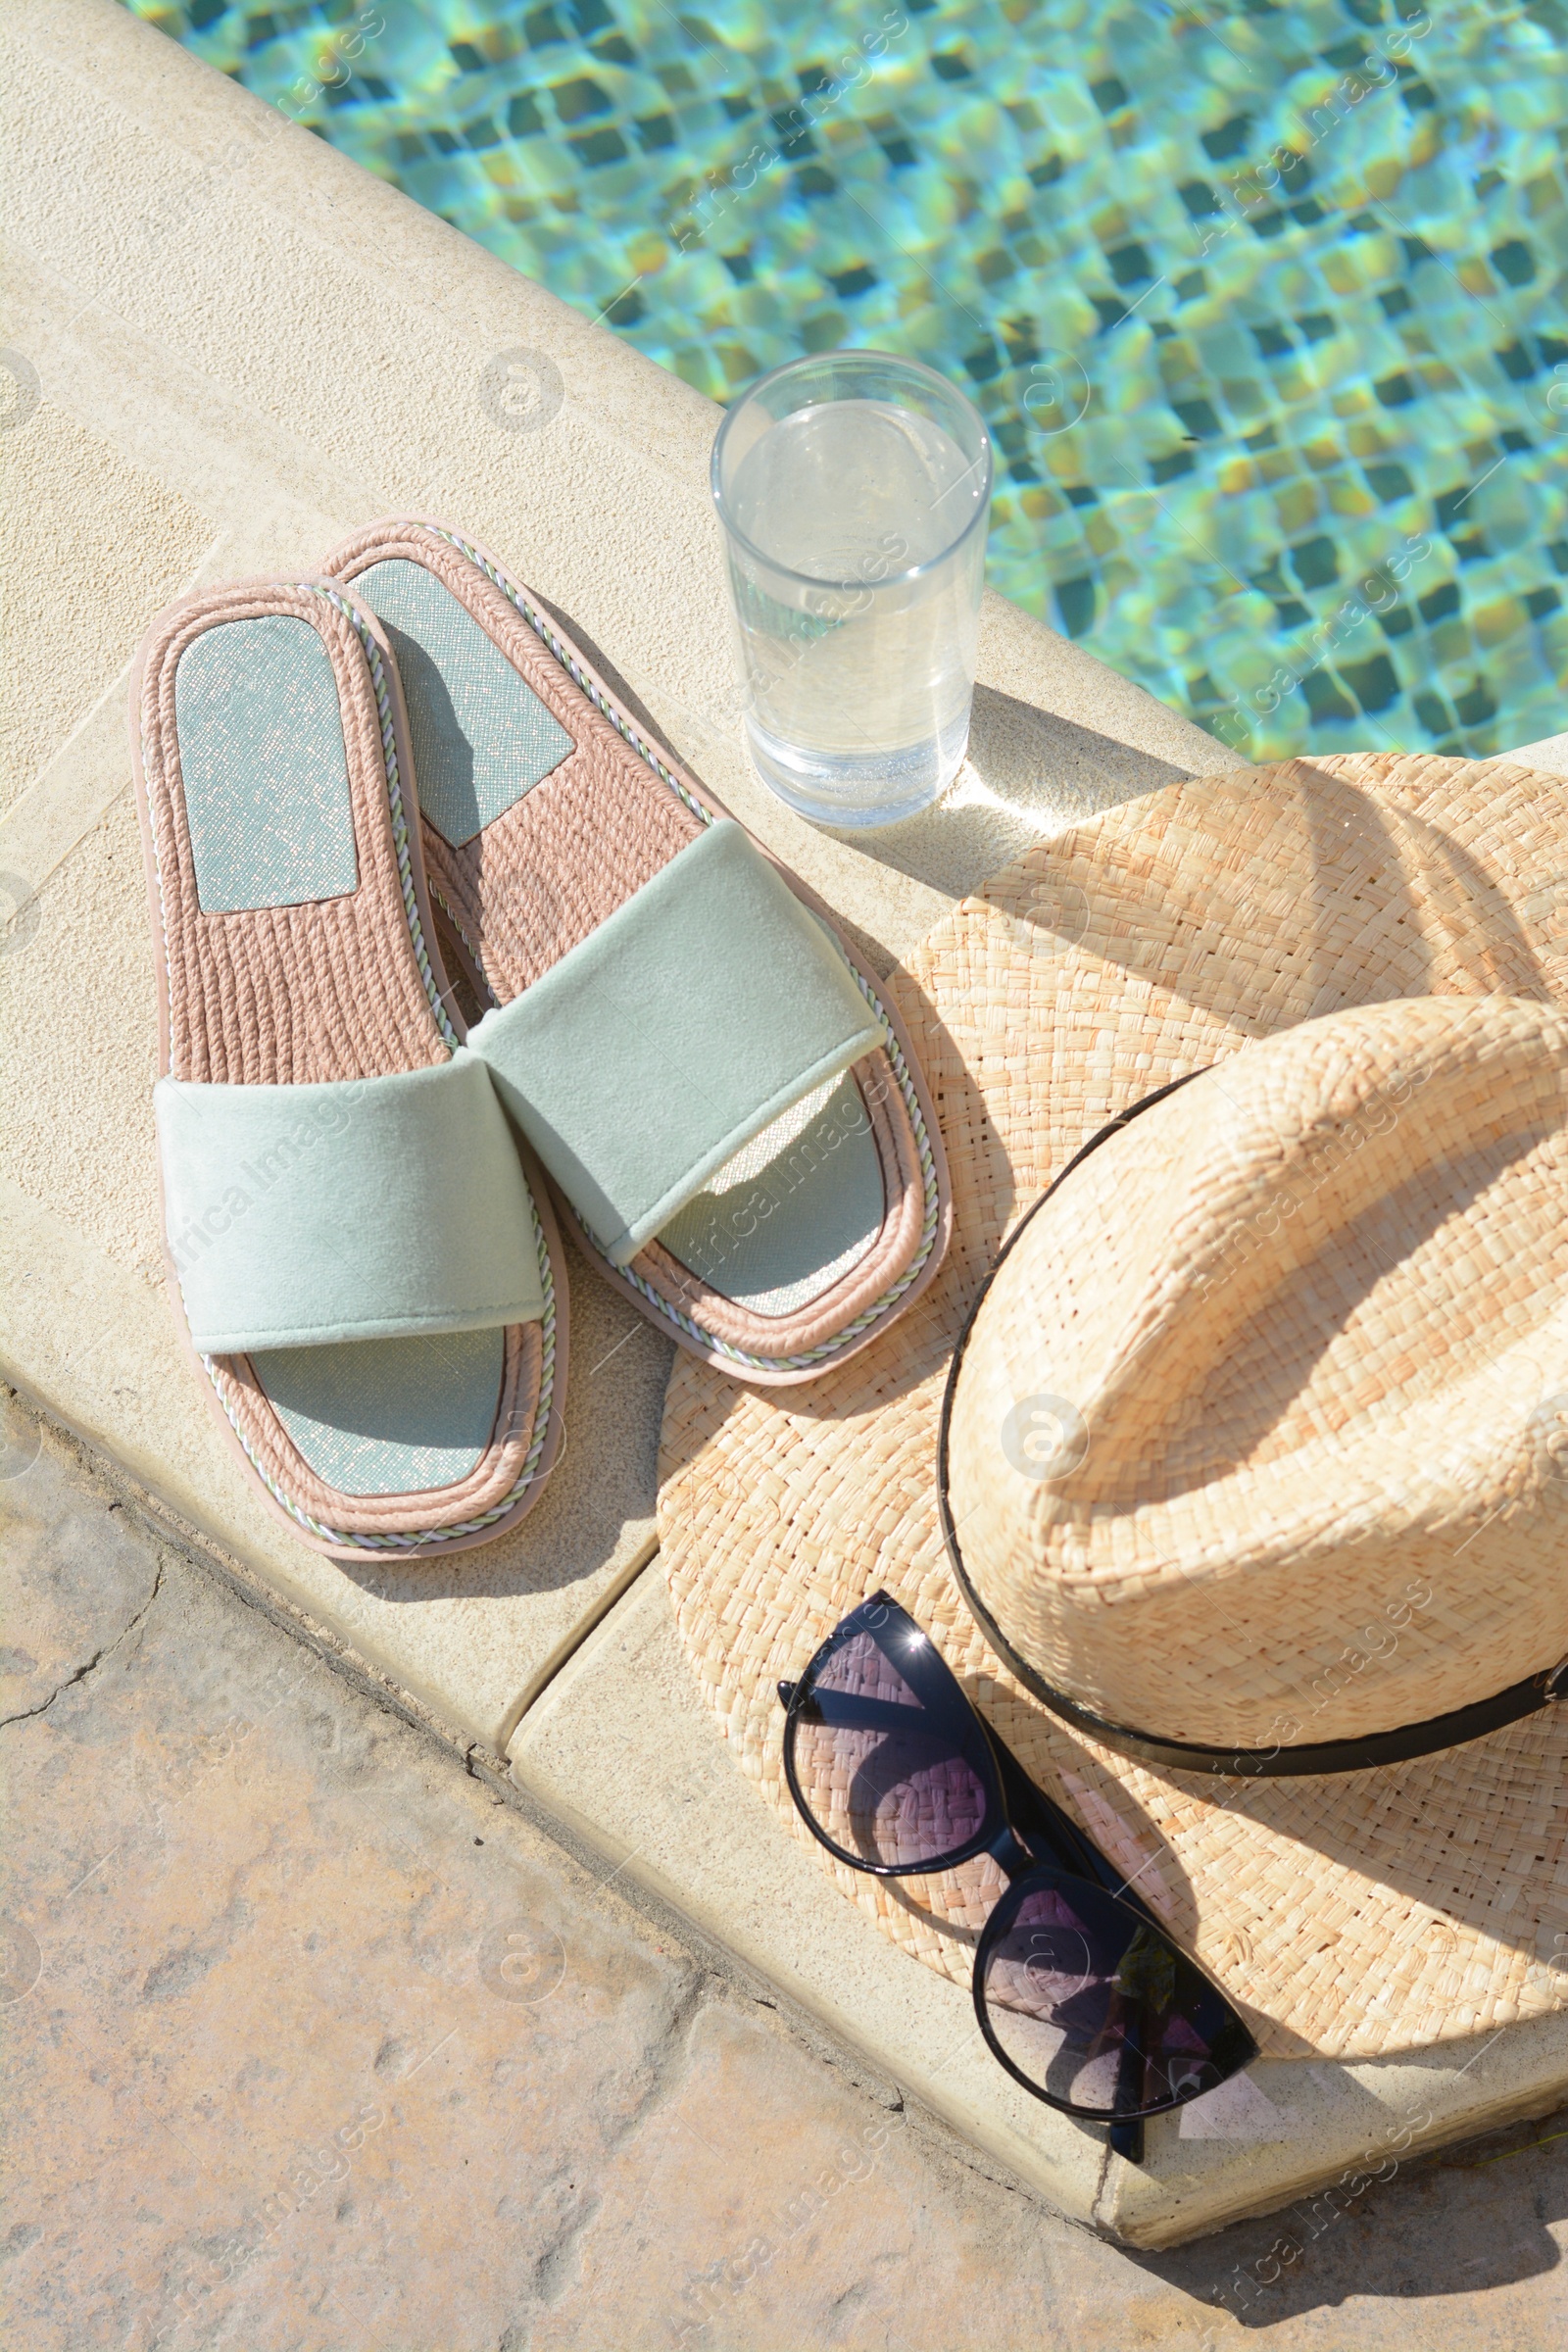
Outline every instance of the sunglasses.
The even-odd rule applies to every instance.
[[[879,1592],[841,1622],[796,1682],[777,1686],[786,1713],[783,1761],[793,1801],[817,1839],[843,1864],[884,1878],[938,1872],[988,1854],[1008,1884],[981,1932],[971,1983],[977,2022],[992,2054],[1023,2088],[1063,2113],[1110,2127],[1111,2147],[1135,2164],[1143,2161],[1143,2120],[1177,2108],[1228,2080],[1256,2057],[1256,2044],[1242,2019],[1193,1962],[1177,1948],[1126,1881],[1028,1776],[977,1711],[922,1628],[887,1593]]]

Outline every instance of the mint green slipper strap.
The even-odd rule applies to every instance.
[[[461,1048],[439,1067],[358,1081],[295,1085],[221,1085],[160,1080],[154,1092],[168,1233],[192,1337],[199,1350],[214,1354],[480,1329],[541,1318],[543,1301],[532,1207],[515,1147],[483,1062]]]
[[[740,1148],[800,1100],[883,1043],[884,1032],[828,934],[736,823],[723,819],[706,830],[513,1003],[488,1012],[470,1035],[470,1047],[488,1062],[506,1106],[612,1262],[624,1266]]]

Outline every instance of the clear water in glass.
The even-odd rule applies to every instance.
[[[956,773],[967,742],[991,470],[989,442],[976,412],[934,372],[876,354],[837,354],[780,370],[746,397],[761,414],[730,416],[715,457],[715,489],[726,529],[751,751],[763,779],[790,805],[816,821],[851,827],[894,822],[933,801]],[[801,376],[799,406],[782,379]],[[909,377],[922,406],[900,398]]]

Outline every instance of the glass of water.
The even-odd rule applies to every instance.
[[[724,530],[751,753],[763,779],[794,809],[815,821],[848,829],[891,823],[931,804],[956,773],[967,746],[993,463],[989,434],[975,407],[932,368],[886,353],[851,350],[801,359],[765,374],[726,414],[712,452],[713,496]]]

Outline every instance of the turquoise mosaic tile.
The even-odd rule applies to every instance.
[[[855,343],[907,351],[965,384],[990,420],[1002,457],[989,561],[994,584],[1174,705],[1259,758],[1306,750],[1430,748],[1481,755],[1568,725],[1568,0],[1455,0],[1429,13],[1410,0],[985,0],[972,5],[715,0],[700,15],[638,0],[347,0],[262,9],[239,0],[127,0],[143,16],[720,401],[797,353]]]

